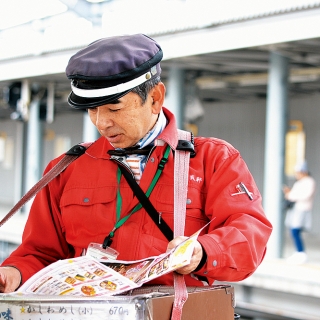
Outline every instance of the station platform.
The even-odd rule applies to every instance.
[[[308,259],[305,263],[298,265],[288,263],[286,259],[294,252],[294,248],[292,244],[291,239],[287,236],[285,240],[284,254],[284,258],[278,259],[265,259],[253,275],[242,281],[232,284],[235,290],[236,308],[236,312],[240,314],[242,319],[268,320],[272,319],[279,320],[320,320],[320,255],[319,236],[312,234],[303,234],[304,237]]]

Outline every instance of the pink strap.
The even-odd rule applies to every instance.
[[[68,167],[68,165],[78,158],[80,155],[66,155],[34,185],[14,206],[6,215],[0,222],[0,227],[10,219],[22,206],[32,198],[44,187],[64,170]],[[87,149],[92,143],[80,143]]]
[[[174,175],[174,237],[183,236],[185,227],[186,205],[187,194],[188,178],[189,169],[190,151],[181,151],[175,150]],[[182,312],[183,306],[188,297],[188,294],[186,286],[183,275],[174,272],[174,284],[175,294],[172,313],[171,320],[180,320],[182,316]],[[190,141],[191,137],[190,132],[178,130],[178,136],[180,140],[186,140]]]

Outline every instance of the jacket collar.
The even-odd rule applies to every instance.
[[[168,122],[166,127],[158,137],[156,141],[156,145],[160,145],[164,142],[170,145],[170,147],[174,150],[176,149],[178,142],[178,133],[177,129],[176,120],[174,114],[164,107],[163,106],[163,111],[166,117]]]

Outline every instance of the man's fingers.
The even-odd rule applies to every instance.
[[[185,240],[188,238],[184,236],[180,236],[178,237],[177,237],[172,240],[168,243],[167,250],[168,251],[174,248],[184,241]]]
[[[188,274],[195,270],[199,264],[202,258],[203,252],[203,250],[201,245],[197,240],[195,244],[195,245],[191,259],[190,264],[187,265],[176,270],[176,272],[180,273],[181,274]]]
[[[21,281],[21,276],[19,270],[13,267],[1,267],[0,270],[0,292],[5,293],[9,293],[15,291],[18,287]]]

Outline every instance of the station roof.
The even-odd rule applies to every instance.
[[[205,102],[265,99],[268,74],[270,52],[276,52],[289,58],[290,76],[289,95],[295,97],[320,92],[320,1],[302,0],[263,1],[251,0],[222,0],[213,2],[208,0],[117,0],[95,3],[84,0],[12,0],[0,5],[0,89],[6,88],[12,82],[27,79],[42,86],[54,82],[56,106],[60,110],[66,110],[66,98],[70,90],[70,84],[64,74],[65,67],[70,56],[80,48],[101,37],[117,34],[142,32],[156,39],[164,49],[164,59],[162,65],[164,82],[168,77],[168,71],[172,66],[185,69],[187,81],[195,81],[198,86],[200,98]],[[0,117],[7,117],[9,112],[2,89],[0,95]],[[23,12],[22,20],[15,19],[18,12]],[[37,14],[29,17],[29,12]],[[10,7],[1,9],[4,4]]]

